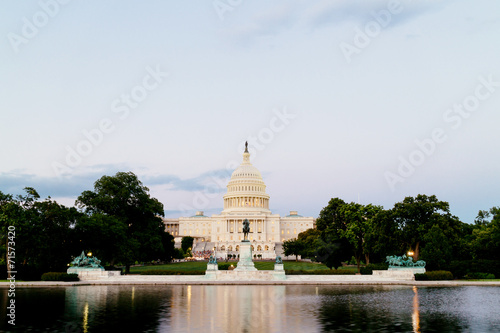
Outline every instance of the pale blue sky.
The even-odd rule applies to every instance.
[[[500,159],[497,154],[500,141],[500,3],[496,1],[248,1],[66,1],[47,0],[39,1],[5,1],[0,4],[0,156],[0,191],[19,194],[24,186],[35,186],[43,197],[50,195],[61,203],[72,205],[76,197],[102,175],[133,170],[163,204],[169,217],[192,215],[196,209],[210,214],[220,212],[228,174],[241,161],[242,143],[252,137],[253,164],[263,173],[273,213],[285,214],[296,209],[300,214],[316,217],[331,197],[392,207],[399,200],[422,193],[450,202],[451,211],[465,222],[472,222],[478,210],[500,205]],[[433,144],[428,143],[436,128],[438,133]],[[68,149],[82,152],[68,158]],[[409,160],[417,166],[400,166]],[[92,133],[93,144],[83,133]],[[420,149],[416,141],[427,143]]]

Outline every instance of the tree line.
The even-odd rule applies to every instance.
[[[7,231],[10,225],[15,227],[15,261],[19,278],[36,279],[44,272],[53,271],[65,271],[72,259],[83,251],[90,252],[108,266],[125,265],[127,273],[131,264],[155,260],[170,261],[174,253],[174,237],[166,232],[161,216],[164,216],[163,204],[149,195],[149,189],[131,172],[119,172],[113,176],[103,176],[95,182],[94,189],[82,192],[76,201],[76,207],[67,207],[58,203],[50,198],[40,201],[40,196],[34,188],[28,187],[24,189],[25,194],[14,196],[0,191],[0,266],[6,264]]]
[[[113,176],[103,176],[95,182],[93,190],[83,191],[75,203],[76,207],[68,207],[59,204],[49,197],[42,201],[35,188],[27,187],[24,194],[15,196],[0,191],[0,268],[5,268],[9,227],[15,226],[15,260],[19,278],[35,279],[47,271],[64,271],[71,260],[83,251],[90,251],[107,266],[125,266],[127,273],[131,264],[159,260],[168,262],[180,253],[174,249],[174,237],[166,232],[161,218],[164,214],[163,204],[149,195],[149,189],[131,172],[119,172]],[[388,255],[400,255],[412,250],[414,260],[424,259],[429,269],[443,269],[453,260],[500,260],[500,207],[494,207],[487,211],[480,211],[473,224],[464,223],[450,213],[449,204],[433,196],[419,195],[415,197],[407,197],[390,209],[370,204],[347,203],[339,198],[332,198],[321,211],[316,221],[316,228],[307,230],[299,234],[297,239],[284,242],[285,255],[298,255],[324,263],[331,268],[335,268],[354,257],[359,269],[361,263],[382,263]],[[187,239],[182,242],[185,253],[192,244],[192,239]]]
[[[421,259],[427,262],[427,268],[431,270],[446,269],[452,261],[481,260],[500,260],[500,207],[494,207],[487,211],[480,210],[473,224],[465,223],[450,213],[448,202],[438,200],[436,196],[429,196],[420,194],[415,197],[407,197],[401,202],[396,203],[393,208],[385,210],[380,206],[370,204],[364,205],[352,202],[348,204],[339,198],[332,198],[326,207],[322,209],[316,222],[316,228],[304,231],[295,239],[284,242],[285,255],[298,255],[324,263],[331,268],[337,268],[354,257],[359,271],[361,263],[369,264],[373,262],[380,263],[384,262],[387,255],[401,255],[411,251],[415,260]]]

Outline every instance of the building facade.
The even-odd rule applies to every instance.
[[[175,219],[164,219],[166,231],[175,236],[178,240],[184,236],[190,236],[196,239],[192,251],[195,256],[204,256],[215,251],[215,255],[220,258],[226,258],[229,254],[238,256],[239,244],[243,239],[243,220],[248,219],[250,223],[250,232],[248,237],[252,244],[252,249],[256,258],[273,259],[278,255],[282,255],[282,243],[286,240],[296,238],[300,232],[314,227],[315,221],[313,217],[304,217],[292,210],[289,215],[282,217],[278,214],[273,214],[270,209],[269,201],[270,197],[266,192],[266,186],[258,169],[251,164],[249,151],[245,149],[241,165],[233,172],[227,187],[227,192],[223,197],[223,209],[221,213],[206,217],[202,212],[197,212],[194,216]]]

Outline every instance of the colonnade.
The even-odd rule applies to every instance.
[[[242,197],[235,197],[225,198],[224,201],[224,209],[230,208],[245,207],[258,207],[262,208],[269,209],[269,199],[267,198],[248,196],[244,196]]]

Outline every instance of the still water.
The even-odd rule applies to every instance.
[[[14,329],[5,319],[0,320],[0,331],[5,332],[211,332],[418,332],[500,332],[500,287],[457,287],[451,288],[388,286],[192,286],[92,286],[37,288],[16,288],[16,325]],[[7,289],[0,288],[0,312],[4,319],[7,303]]]

